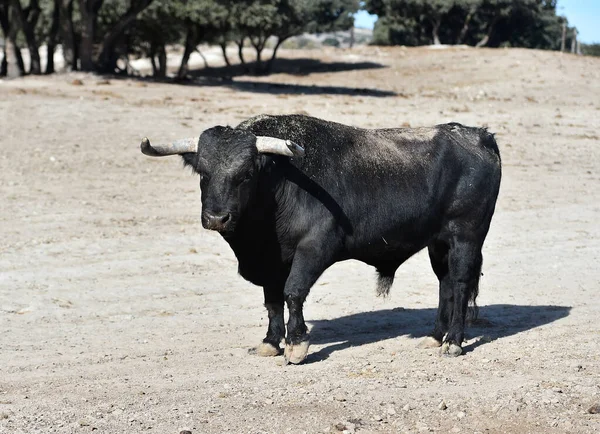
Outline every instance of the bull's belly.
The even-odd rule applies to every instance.
[[[375,265],[384,262],[394,262],[400,264],[427,246],[436,235],[430,234],[419,236],[415,234],[406,237],[383,234],[375,238],[360,240],[353,240],[346,244],[344,251],[341,256],[345,259],[356,259],[371,265]]]

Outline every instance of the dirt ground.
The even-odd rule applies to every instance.
[[[600,433],[600,414],[587,413],[600,399],[600,60],[540,51],[451,48],[443,50],[364,47],[356,50],[283,51],[287,71],[267,77],[202,78],[193,86],[72,74],[0,82],[0,433],[180,433],[222,433],[415,432]],[[238,277],[235,257],[218,234],[201,229],[198,180],[176,158],[154,159],[141,155],[138,146],[143,135],[157,141],[195,135],[214,124],[235,124],[252,115],[301,112],[362,127],[423,126],[450,121],[487,126],[497,135],[504,163],[504,176],[496,213],[484,250],[484,273],[480,292],[481,320],[469,329],[464,356],[453,359],[439,357],[437,350],[416,349],[418,342],[432,329],[437,301],[437,282],[423,251],[399,268],[390,298],[375,297],[375,270],[352,260],[331,267],[313,288],[304,311],[313,336],[308,360],[300,366],[281,366],[282,357],[264,359],[247,352],[265,336],[267,321],[261,290]],[[298,64],[309,67],[309,73],[298,73]]]

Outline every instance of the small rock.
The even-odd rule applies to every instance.
[[[413,409],[413,407],[409,404],[407,404],[403,407],[403,411],[409,411]]]
[[[396,411],[394,407],[393,406],[389,406],[387,409],[387,414],[390,415],[395,415],[396,413]]]
[[[465,412],[461,411],[457,413],[456,416],[459,420],[463,419],[466,415]]]
[[[191,434],[193,433],[189,430],[183,430],[178,434]]]
[[[593,405],[587,410],[587,413],[592,414],[600,414],[600,403],[597,403]]]
[[[380,416],[378,415],[374,415],[376,416],[373,416],[373,420],[375,421],[379,421],[378,422],[383,420],[384,419]]]
[[[335,395],[335,400],[341,402],[345,402],[346,400],[345,396],[341,395],[337,395],[336,397]]]
[[[446,403],[443,400],[439,403],[438,408],[441,410],[446,410],[448,408]]]

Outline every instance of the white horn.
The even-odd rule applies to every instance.
[[[263,136],[258,136],[256,142],[256,147],[260,153],[269,153],[282,155],[290,157],[302,157],[305,153],[304,148],[295,143],[290,140],[285,140],[273,137]]]
[[[178,140],[169,143],[157,145],[151,145],[148,137],[143,137],[140,147],[142,153],[146,155],[155,157],[187,153],[196,153],[198,148],[198,142],[199,138],[197,137]]]

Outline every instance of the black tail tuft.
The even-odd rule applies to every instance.
[[[467,313],[467,321],[472,323],[476,321],[478,317],[479,311],[479,307],[477,306],[476,299],[478,295],[479,291],[478,283],[472,290],[469,299],[469,305]]]
[[[381,296],[386,297],[389,295],[390,289],[393,283],[394,279],[394,273],[391,274],[378,270],[379,275],[378,276],[377,289],[376,287],[377,296]]]

